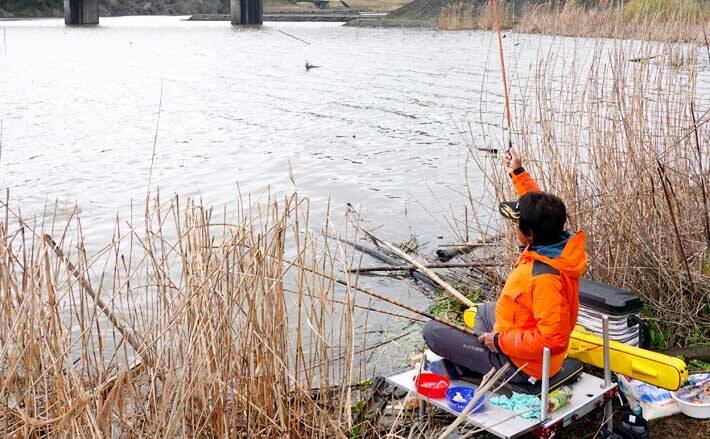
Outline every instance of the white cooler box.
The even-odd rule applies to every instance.
[[[648,331],[640,315],[643,305],[640,299],[628,291],[605,284],[581,279],[579,297],[580,303],[577,323],[600,337],[602,336],[602,315],[606,314],[609,319],[609,332],[611,340],[633,346],[648,347]]]

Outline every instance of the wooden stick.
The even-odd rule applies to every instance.
[[[417,268],[421,272],[425,274],[438,284],[453,297],[457,299],[465,305],[469,307],[474,307],[478,305],[467,298],[455,289],[448,283],[442,279],[434,272],[428,269],[428,268],[405,252],[388,242],[379,238],[375,235],[358,224],[354,223],[357,228],[373,239],[379,242],[396,254],[409,262]]]
[[[417,265],[409,264],[408,265],[390,266],[361,267],[350,269],[347,272],[355,273],[357,272],[362,273],[384,271],[396,271],[413,270],[418,269]],[[487,263],[435,263],[433,264],[425,264],[424,267],[429,268],[461,268],[484,267],[496,267],[501,264]]]
[[[81,273],[65,256],[62,250],[57,245],[49,235],[45,234],[43,237],[44,241],[50,246],[57,257],[62,261],[84,289],[98,306],[101,311],[111,322],[136,352],[137,353],[141,351],[141,344],[135,336],[132,330],[128,328],[123,319],[115,315],[101,297],[96,294],[90,284]]]

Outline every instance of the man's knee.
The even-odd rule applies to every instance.
[[[495,310],[496,302],[486,302],[479,305],[477,310],[476,323],[476,329],[480,332],[489,332],[493,330],[493,326],[495,322]]]
[[[435,350],[435,346],[437,345],[437,340],[440,339],[441,329],[445,326],[433,320],[429,320],[425,325],[422,331],[422,335],[426,344],[430,349]]]

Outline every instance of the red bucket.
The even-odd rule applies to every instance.
[[[424,372],[417,377],[416,375],[413,379],[416,386],[417,392],[429,398],[438,399],[445,397],[445,393],[450,384],[450,380],[443,376],[434,373]]]

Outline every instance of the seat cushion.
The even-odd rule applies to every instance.
[[[564,385],[570,385],[574,383],[583,370],[583,363],[577,359],[566,358],[560,370],[557,374],[550,378],[549,386],[549,390],[552,391]],[[509,383],[497,392],[504,395],[510,396],[513,392],[540,396],[542,389],[542,380],[538,380],[534,383],[528,383],[523,384],[519,383]],[[477,385],[480,384],[481,376],[469,373],[465,373],[457,378]]]

